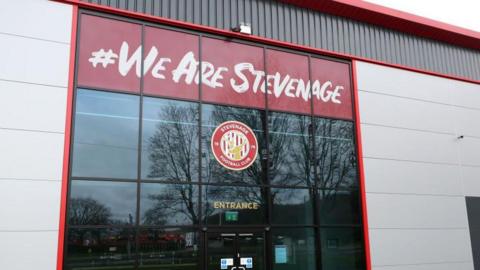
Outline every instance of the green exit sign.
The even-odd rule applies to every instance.
[[[236,211],[226,211],[225,214],[225,221],[238,221],[238,212]]]

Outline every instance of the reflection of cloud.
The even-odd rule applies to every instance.
[[[72,184],[71,198],[91,198],[108,208],[109,208],[112,214],[112,219],[127,223],[129,222],[129,215],[130,213],[134,219],[136,214],[136,204],[137,184],[135,183],[114,182],[104,181],[86,181],[74,180]]]

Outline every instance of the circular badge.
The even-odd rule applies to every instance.
[[[212,135],[211,142],[211,147],[215,158],[220,164],[228,169],[237,171],[246,169],[255,161],[258,151],[258,145],[256,137],[252,129],[242,122],[234,121],[227,121],[220,124],[215,130]]]

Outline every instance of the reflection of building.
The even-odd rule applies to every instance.
[[[0,11],[0,154],[0,193],[3,203],[0,228],[3,244],[0,269],[59,269],[215,269],[252,266],[255,270],[326,269],[474,269],[479,267],[479,177],[480,37],[477,33],[356,1],[269,1],[265,0],[197,1],[117,1],[23,0],[5,2]],[[249,28],[240,22],[250,23],[252,34],[235,32]],[[232,130],[221,130],[224,123],[233,124]],[[219,128],[218,146],[212,138]]]

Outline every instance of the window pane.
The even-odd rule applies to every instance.
[[[361,269],[365,269],[365,260],[363,251],[362,232],[360,228],[325,228],[321,230],[322,252],[322,259],[323,269],[359,270]]]
[[[306,186],[311,186],[311,182],[313,167],[311,161],[312,146],[311,139],[309,135],[310,121],[311,118],[308,116],[279,113],[271,113],[269,120],[269,141],[270,153],[269,170],[270,184],[275,185]]]
[[[315,123],[316,163],[318,170],[320,180],[319,187],[324,188],[337,188],[341,187],[345,188],[358,187],[356,154],[354,140],[354,127],[352,122],[328,119],[316,118]]]
[[[278,270],[314,270],[316,265],[315,246],[315,240],[313,228],[295,228],[291,229],[287,228],[283,229],[277,228],[272,228],[272,235],[273,269]]]
[[[273,201],[272,218],[272,223],[277,224],[313,224],[313,212],[311,195],[309,189],[285,189],[271,188],[271,196]]]
[[[210,225],[225,225],[248,224],[261,224],[265,223],[265,192],[261,188],[253,187],[241,187],[223,186],[205,185],[203,188],[203,201],[204,207],[203,213],[207,219],[206,223]]]
[[[197,103],[170,100],[144,97],[143,101],[142,164],[142,179],[154,179],[168,181],[183,181],[187,182],[198,181],[198,146],[199,142],[198,138],[199,126],[198,120],[199,114]]]
[[[320,224],[360,224],[360,207],[359,203],[358,190],[349,191],[345,190],[318,190],[319,205],[320,217]]]
[[[65,264],[65,268],[71,270],[90,269],[94,270],[101,269],[134,269],[135,259],[135,238],[133,230],[128,229],[112,228],[107,229],[101,228],[93,228],[89,229],[70,229],[68,232],[68,251]]]
[[[261,184],[263,181],[264,170],[262,167],[262,149],[265,149],[264,144],[264,134],[263,129],[265,118],[264,112],[259,110],[237,108],[204,104],[202,107],[202,168],[202,181],[205,183],[216,183],[221,182],[230,183]],[[243,123],[250,127],[254,132],[258,142],[258,154],[255,162],[249,167],[240,171],[233,171],[222,166],[214,157],[211,148],[211,142],[212,134],[216,127],[226,121],[238,121]]]
[[[86,90],[81,89],[77,91],[76,103],[72,173],[73,176],[86,177],[127,178],[137,178],[139,107],[139,97],[132,95]]]
[[[157,183],[148,184],[142,183],[141,188],[141,196],[140,207],[142,224],[147,225],[189,225],[198,223],[198,199],[199,201],[198,188],[196,185],[182,184],[155,184]]]
[[[198,232],[188,229],[167,229],[159,230],[152,229],[140,231],[139,239],[139,269],[167,269],[190,270],[198,269],[199,241]]]
[[[105,181],[85,181],[73,180],[71,182],[70,199],[68,207],[68,216],[70,225],[96,225],[119,224],[134,224],[136,215],[137,184],[133,183]]]

